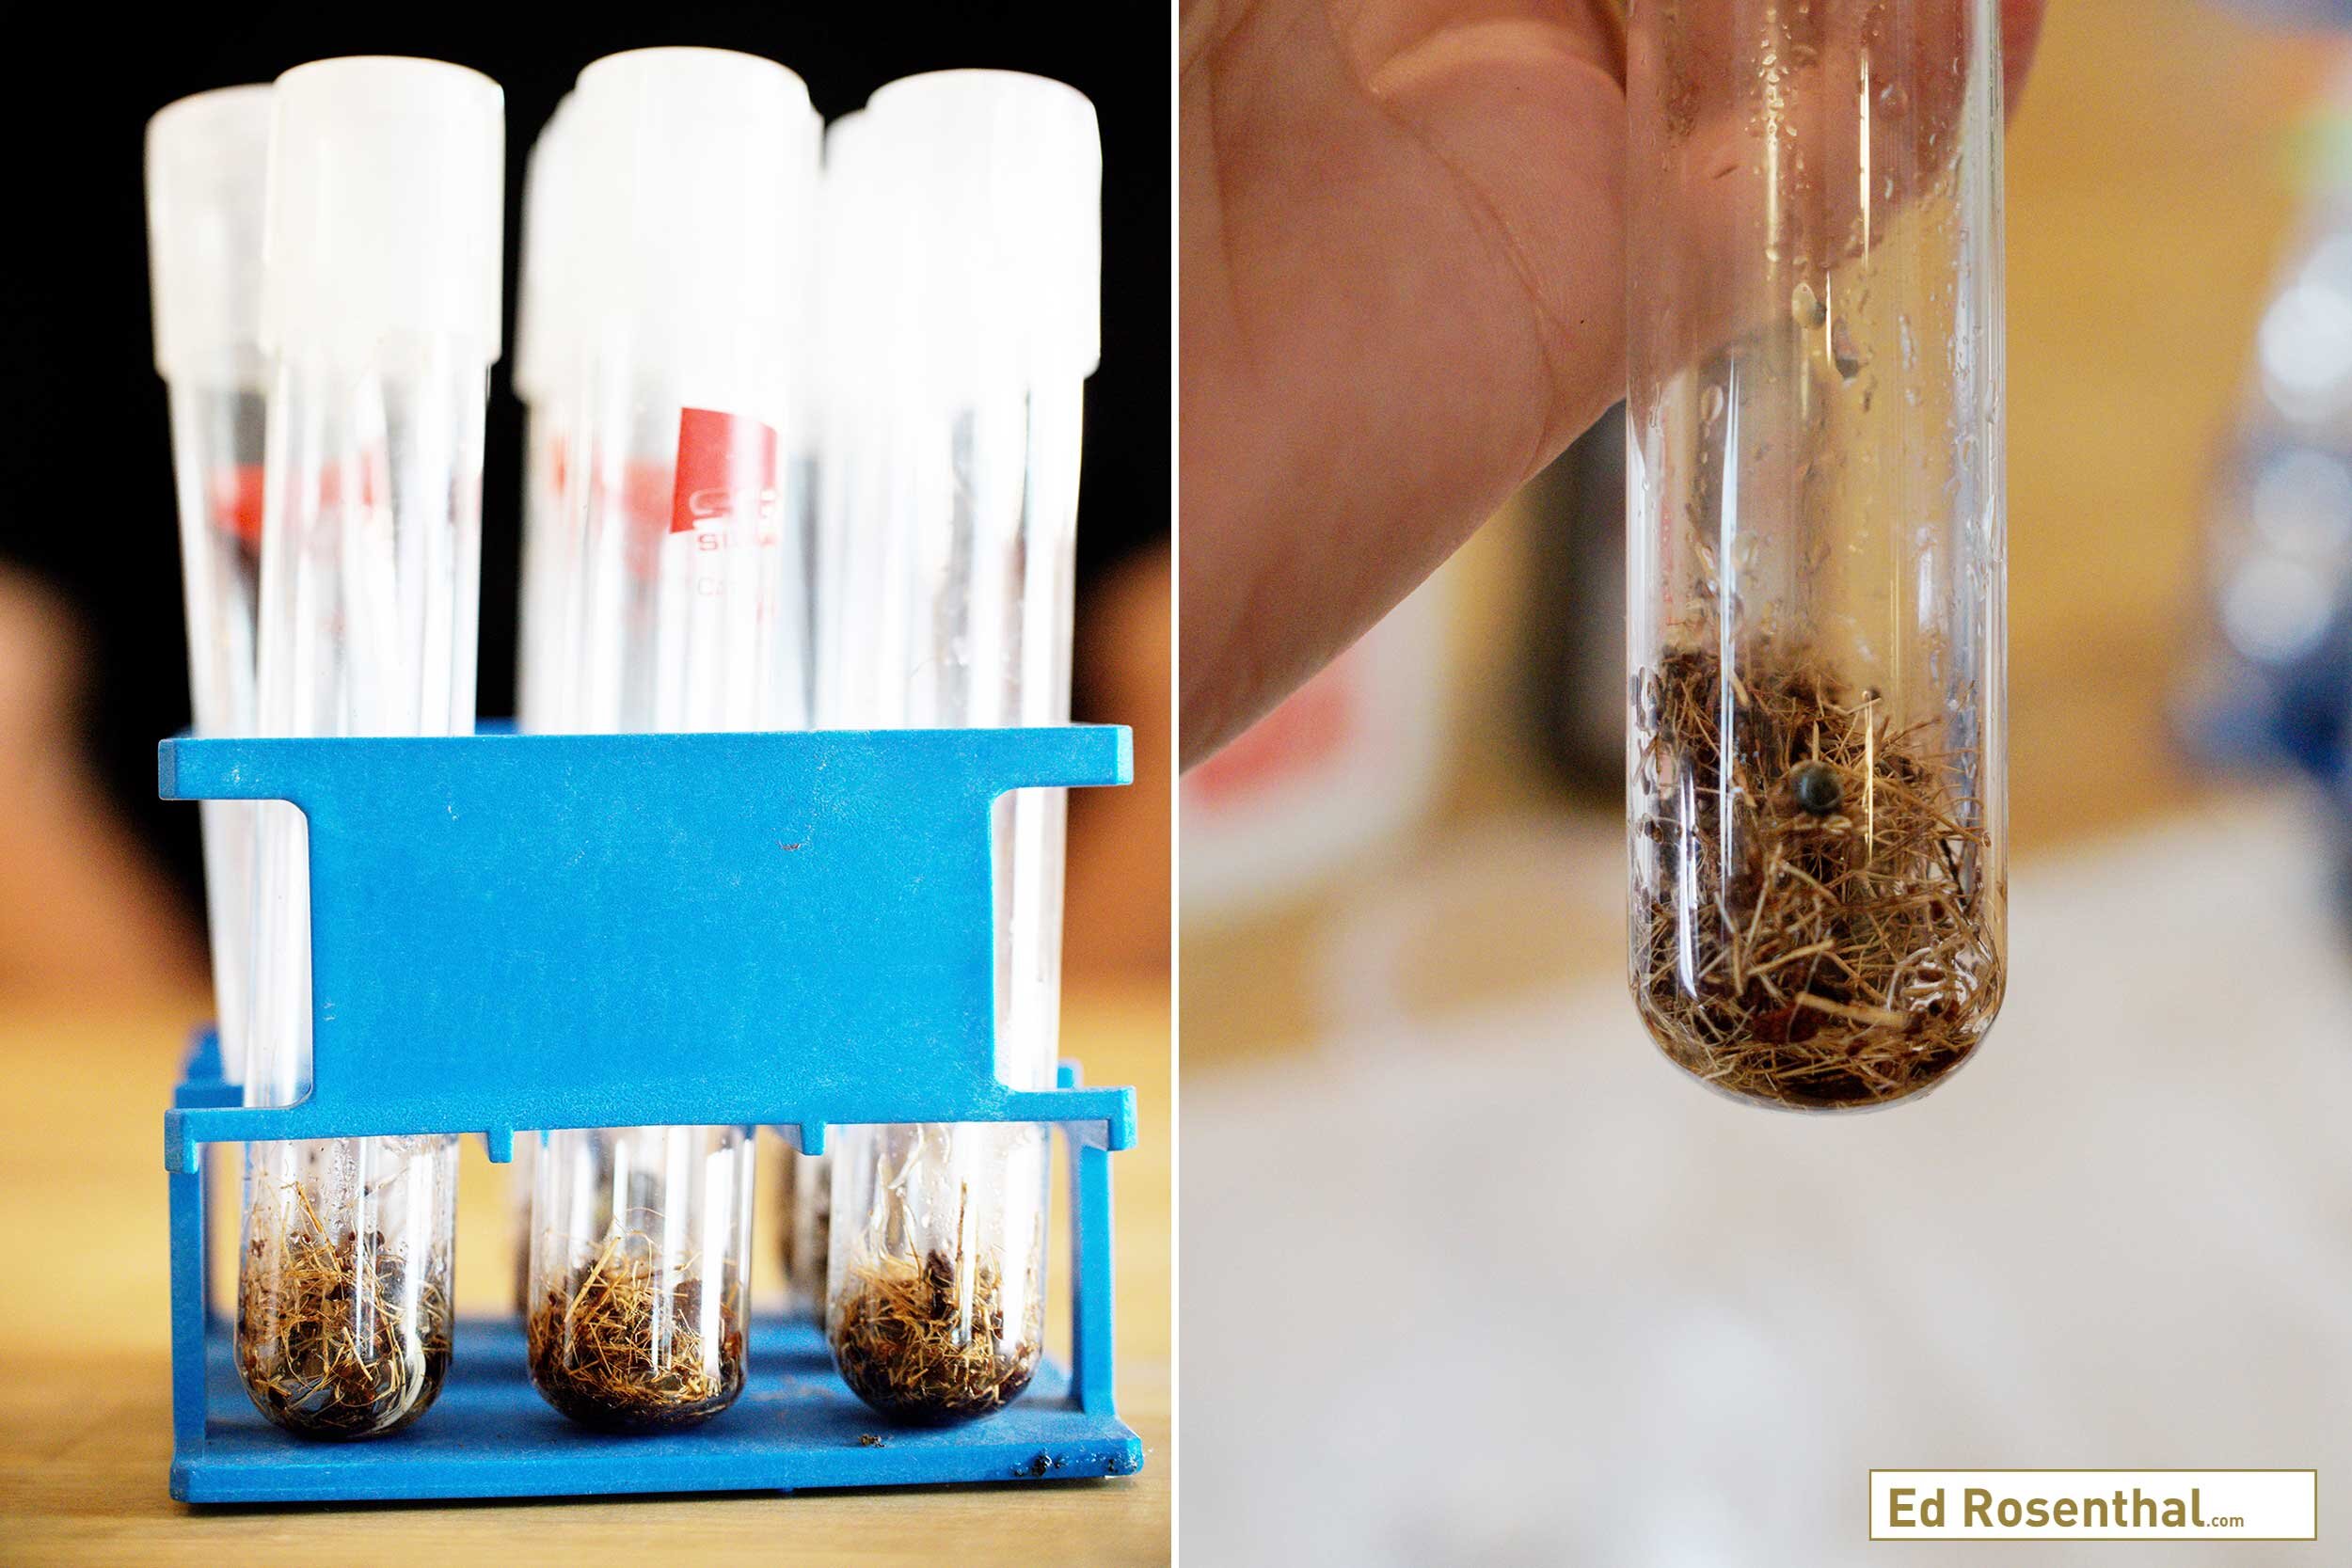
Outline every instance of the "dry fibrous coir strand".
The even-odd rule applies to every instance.
[[[973,1419],[1003,1407],[1029,1384],[1041,1355],[1035,1326],[1017,1323],[1008,1340],[1001,1266],[992,1255],[972,1259],[967,1281],[953,1257],[936,1248],[919,1256],[890,1254],[855,1265],[835,1293],[827,1329],[837,1366],[848,1386],[867,1404],[886,1416],[910,1422],[940,1424]]]
[[[302,1436],[334,1440],[371,1437],[398,1430],[429,1408],[443,1380],[451,1355],[451,1305],[446,1282],[427,1272],[408,1300],[410,1259],[388,1246],[381,1233],[350,1230],[332,1240],[299,1186],[293,1192],[302,1217],[273,1235],[252,1237],[240,1282],[236,1352],[242,1380],[255,1405],[273,1422]]]
[[[1935,725],[1892,725],[1877,692],[1850,689],[1818,655],[1763,642],[1746,649],[1728,673],[1711,644],[1683,645],[1635,678],[1637,842],[1646,845],[1649,885],[1637,874],[1632,986],[1648,1027],[1669,1057],[1710,1085],[1742,1097],[1803,1108],[1853,1107],[1899,1100],[1939,1081],[1970,1054],[1998,1008],[2004,974],[1990,921],[1981,814],[1950,782],[1977,776],[1975,757],[1934,749]]]
[[[648,1247],[619,1234],[610,1237],[593,1259],[555,1279],[539,1297],[526,1322],[527,1355],[534,1386],[556,1410],[584,1424],[616,1430],[643,1430],[697,1424],[728,1406],[742,1389],[745,1372],[745,1337],[739,1288],[731,1280],[723,1286],[716,1346],[707,1342],[700,1323],[705,1286],[691,1268],[662,1270]]]

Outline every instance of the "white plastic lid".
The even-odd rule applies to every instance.
[[[307,63],[277,78],[271,142],[262,335],[264,349],[278,354],[300,344],[341,357],[371,357],[389,334],[443,334],[461,340],[489,361],[500,352],[504,96],[496,82],[469,69],[442,62],[392,56],[357,56]]]
[[[867,200],[872,185],[866,134],[871,119],[861,109],[833,121],[824,132],[818,209],[820,231],[815,291],[818,307],[818,348],[829,386],[837,393],[849,390],[858,380],[870,352],[865,341],[868,333]]]
[[[903,127],[860,109],[838,119],[826,130],[821,209],[823,229],[818,292],[822,325],[818,338],[832,396],[852,401],[885,390],[923,372],[914,354],[923,338],[925,323],[910,305],[918,284],[923,196]]]
[[[179,100],[155,114],[147,124],[145,158],[155,366],[167,380],[259,388],[262,373],[259,344],[263,214],[272,93],[265,84],[215,89]]]
[[[959,353],[981,369],[1008,356],[1030,374],[1087,376],[1100,358],[1101,146],[1094,106],[1076,89],[1043,77],[996,71],[951,71],[914,76],[886,85],[868,101],[869,116],[891,125],[900,145],[916,150],[925,279],[921,305],[941,367],[952,375]]]
[[[577,137],[573,178],[595,200],[584,204],[577,269],[584,333],[627,336],[633,363],[672,377],[683,396],[755,412],[739,387],[750,365],[777,376],[803,322],[821,125],[800,77],[772,61],[750,55],[703,48],[654,48],[606,56],[580,72],[568,135]]]
[[[571,93],[560,102],[528,154],[523,183],[521,255],[513,366],[516,391],[526,402],[535,402],[556,385],[567,355],[573,308],[569,296],[579,260],[568,238],[577,221],[575,166],[576,136],[570,134]]]

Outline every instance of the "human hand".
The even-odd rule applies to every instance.
[[[1187,765],[1218,748],[1355,641],[1624,391],[1624,54],[1621,23],[1611,0],[1184,0],[1180,59],[1182,604],[1181,751]],[[2001,0],[2009,102],[2029,60],[2046,0]]]

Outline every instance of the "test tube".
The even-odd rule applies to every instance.
[[[577,389],[574,361],[577,311],[570,291],[580,261],[574,140],[567,133],[572,95],[564,94],[527,156],[523,188],[521,254],[513,364],[514,388],[525,409],[516,723],[523,733],[562,733],[573,724],[578,596],[569,590],[578,579],[578,546],[565,491],[571,470],[565,448],[569,404]],[[513,1207],[516,1310],[528,1315],[531,1220],[539,1142],[535,1136],[517,1137],[507,1179]]]
[[[1903,5],[1634,0],[1629,13],[1629,978],[1640,1014],[1667,1058],[1722,1092],[1758,1103],[1818,1110],[1879,1106],[1928,1090],[1971,1056],[2000,1006],[2005,975],[2005,635],[2000,40],[1996,0],[1930,0]]]
[[[566,133],[571,96],[564,95],[528,154],[524,179],[520,268],[513,365],[514,389],[526,409],[516,713],[518,727],[528,733],[557,733],[565,728],[571,673],[564,587],[573,575],[564,496],[567,395],[573,390],[570,359],[575,314],[567,295],[573,269],[580,261],[570,230],[578,222],[571,138]]]
[[[180,533],[194,733],[204,736],[250,735],[258,717],[255,650],[262,510],[264,364],[259,342],[263,205],[271,98],[266,84],[203,92],[169,104],[151,119],[147,129],[146,173],[155,362],[167,389]],[[262,808],[251,802],[206,801],[200,806],[210,945],[223,1075],[232,1085],[245,1079],[255,821]]]
[[[580,72],[567,123],[581,198],[575,374],[566,432],[568,531],[581,547],[571,726],[590,731],[796,728],[807,723],[806,505],[790,494],[805,437],[799,392],[804,230],[815,193],[818,123],[800,78],[771,61],[720,50],[659,48],[608,56]],[[700,1422],[730,1404],[743,1386],[745,1275],[755,1168],[751,1129],[648,1127],[548,1132],[534,1186],[527,1335],[533,1383],[555,1408],[590,1425],[638,1430]]]
[[[499,353],[503,94],[494,82],[464,68],[425,60],[369,57],[314,61],[278,78],[270,145],[262,341],[270,358],[259,633],[260,733],[278,736],[466,734],[474,720],[481,471],[487,371]],[[305,1437],[362,1438],[400,1428],[431,1405],[449,1362],[456,1138],[428,1134],[248,1145],[236,1344],[238,1370],[254,1402],[271,1420]],[[297,813],[271,818],[258,845],[254,1035],[246,1103],[288,1106],[309,1092],[311,1009],[307,832]]]
[[[527,1355],[533,1385],[555,1410],[588,1426],[615,1431],[658,1430],[693,1424],[726,1409],[742,1390],[746,1372],[747,1263],[752,1208],[751,1142],[744,1129],[726,1127],[645,1127],[553,1132],[534,1164],[532,1271],[534,1305],[526,1321]]]
[[[818,483],[812,494],[816,569],[812,580],[812,723],[825,729],[889,728],[903,725],[903,713],[878,691],[883,649],[900,649],[904,634],[892,635],[883,618],[906,597],[880,593],[885,530],[873,524],[875,498],[889,478],[888,460],[879,442],[888,427],[877,405],[882,367],[893,362],[875,343],[883,323],[871,302],[896,292],[889,262],[898,252],[875,243],[872,206],[882,187],[870,158],[861,161],[855,149],[867,115],[859,109],[835,119],[825,131],[815,267],[813,349],[822,385],[816,424]],[[787,1151],[778,1225],[787,1316],[821,1323],[825,1316],[834,1156]]]
[[[873,164],[878,322],[871,382],[883,424],[876,482],[845,524],[847,561],[875,549],[881,592],[899,605],[867,623],[904,641],[875,648],[891,722],[928,727],[1058,724],[1069,717],[1073,568],[1083,383],[1099,359],[1100,143],[1091,103],[1066,85],[1003,71],[952,71],[908,78],[876,93],[848,151]],[[951,1422],[989,1415],[1018,1395],[1033,1374],[1041,1348],[1049,1150],[1044,1128],[1018,1123],[842,1128],[834,1155],[827,1330],[837,1366],[850,1387],[879,1412],[913,1422]],[[1022,791],[998,801],[994,828],[997,1074],[1017,1088],[1051,1086],[1057,1054],[1064,801],[1062,791]]]
[[[831,1153],[808,1154],[787,1149],[783,1186],[780,1256],[784,1278],[786,1317],[821,1324],[824,1317],[830,1247],[833,1159]]]

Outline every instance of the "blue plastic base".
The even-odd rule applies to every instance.
[[[221,1079],[217,1044],[200,1038],[164,1125],[171,1237],[174,1497],[203,1503],[570,1496],[911,1485],[1132,1474],[1144,1462],[1138,1438],[1114,1416],[1110,1153],[1135,1138],[1133,1089],[1087,1089],[1067,1062],[1055,1088],[1013,1090],[997,1077],[993,833],[996,800],[1009,790],[1125,783],[1133,759],[1124,729],[1057,725],[1032,729],[715,735],[516,736],[165,741],[158,767],[167,798],[291,800],[308,818],[312,1085],[293,1106],[248,1108]],[[518,1325],[508,1320],[460,1324],[442,1393],[411,1430],[363,1444],[306,1444],[266,1424],[239,1386],[209,1282],[204,1172],[247,1140],[478,1132],[502,1161],[517,1130],[650,1124],[771,1126],[813,1154],[832,1125],[977,1121],[1055,1124],[1068,1151],[1072,1347],[1067,1371],[1049,1367],[1010,1408],[961,1429],[891,1429],[848,1393],[812,1329],[755,1325],[745,1396],[701,1429],[640,1437],[592,1433],[557,1417],[529,1386]]]
[[[215,1321],[207,1335],[204,1437],[174,1457],[171,1496],[197,1504],[785,1490],[1094,1478],[1133,1474],[1144,1463],[1140,1438],[1114,1416],[1086,1414],[1071,1400],[1066,1371],[1049,1361],[1014,1403],[987,1420],[950,1429],[894,1426],[866,1408],[842,1384],[814,1325],[766,1321],[754,1323],[747,1387],[737,1404],[698,1430],[653,1435],[610,1435],[587,1431],[553,1412],[529,1385],[520,1327],[513,1320],[466,1320],[457,1324],[448,1382],[426,1418],[406,1431],[359,1445],[323,1445],[295,1439],[269,1424],[247,1400],[232,1369],[228,1324]]]

